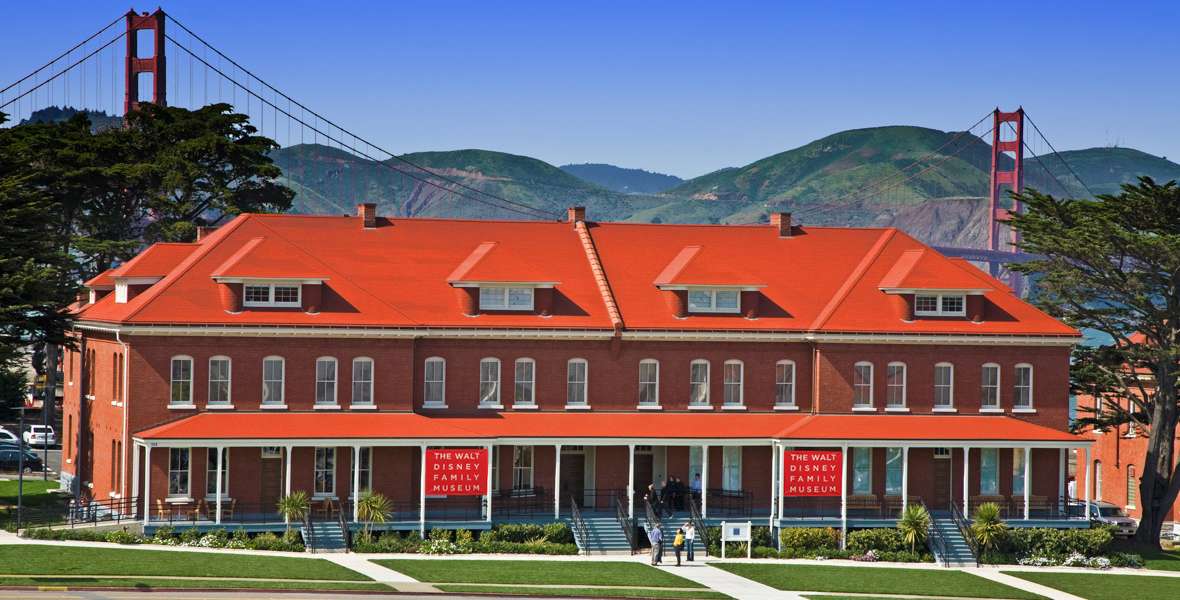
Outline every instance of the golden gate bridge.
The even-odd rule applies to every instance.
[[[537,206],[492,193],[446,169],[424,167],[384,149],[285,94],[161,10],[139,13],[132,10],[19,80],[0,89],[0,111],[10,115],[9,126],[35,118],[42,109],[58,105],[88,112],[96,123],[109,115],[111,123],[144,102],[193,108],[224,102],[249,117],[258,134],[275,140],[283,150],[284,183],[296,191],[298,200],[324,202],[338,214],[366,201],[385,205],[399,195],[407,199],[397,209],[401,216],[456,218],[562,220],[564,207]],[[1051,194],[1073,197],[1093,197],[1087,186],[1064,160],[1022,108],[1007,113],[997,108],[935,149],[916,159],[905,157],[894,171],[837,196],[767,200],[766,209],[792,212],[795,223],[833,226],[896,226],[933,245],[939,252],[979,263],[1021,294],[1024,281],[1018,274],[1007,272],[1002,265],[1026,260],[1013,245],[1019,235],[1004,224],[1010,212],[1023,210],[1009,195],[1030,186]],[[758,216],[728,220],[732,224],[754,224],[767,219],[763,210]]]

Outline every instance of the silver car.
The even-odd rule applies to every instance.
[[[1138,525],[1138,521],[1129,516],[1122,508],[1112,503],[1101,501],[1090,502],[1090,515],[1092,520],[1101,523],[1116,526],[1114,535],[1130,537],[1135,535]]]

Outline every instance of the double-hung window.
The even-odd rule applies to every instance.
[[[954,369],[953,364],[945,362],[935,364],[934,407],[948,409],[954,407],[953,388]]]
[[[206,496],[210,498],[216,498],[217,490],[217,470],[218,472],[217,460],[218,448],[207,448]],[[228,474],[229,464],[229,448],[221,450],[221,491],[223,498],[227,496],[229,492],[228,488],[229,478]]]
[[[866,362],[859,362],[854,365],[853,376],[853,404],[854,408],[871,408],[873,404],[873,367],[872,363]]]
[[[980,471],[980,493],[983,495],[995,495],[999,493],[998,486],[998,449],[994,448],[985,448],[981,450]]]
[[[513,489],[531,489],[533,486],[534,446],[519,446],[514,446],[513,467]]]
[[[230,394],[231,362],[227,356],[216,356],[209,359],[209,369],[208,404],[227,405],[231,402]]]
[[[587,374],[588,364],[586,360],[582,359],[570,359],[567,364],[567,406],[586,406],[588,401],[587,392]]]
[[[445,407],[445,359],[438,357],[426,358],[424,365],[424,406]]]
[[[694,360],[690,365],[690,391],[689,406],[708,406],[710,402],[709,393],[709,376],[710,366],[708,361],[702,360]]]
[[[742,489],[742,446],[724,446],[722,454],[722,489],[733,491]]]
[[[191,405],[193,401],[192,396],[193,358],[186,356],[178,356],[171,359],[171,385],[170,404],[175,405]]]
[[[314,477],[314,487],[313,494],[317,496],[330,496],[335,494],[335,467],[336,447],[316,447],[315,452]]]
[[[965,316],[965,296],[961,294],[916,294],[915,299],[915,315],[922,316]]]
[[[784,360],[776,363],[776,392],[775,399],[777,408],[792,408],[796,406],[795,395],[795,365],[792,361]]]
[[[639,362],[639,406],[659,406],[659,401],[658,392],[659,362],[653,359],[645,359]]]
[[[1013,409],[1031,409],[1033,398],[1032,390],[1033,376],[1033,369],[1031,365],[1025,364],[1019,364],[1015,366],[1014,377],[1014,396]]]
[[[301,305],[301,285],[297,284],[263,283],[244,284],[244,298],[243,305],[247,307],[297,307]]]
[[[530,406],[535,404],[535,363],[534,359],[524,358],[516,360],[514,383],[515,387],[514,404],[520,406]]]
[[[190,448],[169,448],[169,470],[168,497],[188,497],[190,492],[190,466],[189,462],[190,454]]]
[[[724,387],[723,388],[724,393],[723,402],[723,407],[739,407],[743,406],[743,379],[744,375],[743,370],[744,365],[741,361],[731,360],[725,362],[723,366]]]
[[[373,360],[369,358],[355,358],[353,362],[352,387],[353,388],[352,399],[352,405],[373,405]]]
[[[337,404],[336,392],[337,386],[337,362],[335,358],[327,357],[323,357],[316,360],[316,405],[321,406],[332,406]]]
[[[887,408],[904,408],[906,405],[906,363],[892,362],[887,365],[886,382],[887,386],[886,391]]]
[[[480,286],[480,310],[532,310],[534,306],[533,299],[533,288],[518,288],[503,286]]]
[[[480,389],[479,406],[491,408],[500,407],[500,360],[493,358],[486,358],[481,360],[480,365]]]
[[[740,312],[740,292],[736,290],[694,289],[688,291],[688,312],[710,312],[733,313]]]
[[[981,397],[981,409],[1000,409],[999,395],[1000,383],[1000,365],[993,363],[987,363],[982,366]]]
[[[902,493],[903,483],[903,448],[886,448],[886,468],[885,493],[891,495],[898,495]]]
[[[872,448],[857,447],[853,449],[853,494],[860,495],[867,495],[872,494]]]
[[[263,380],[262,401],[263,405],[283,406],[284,402],[284,358],[271,356],[264,359],[263,364]]]
[[[1025,482],[1024,471],[1025,463],[1024,448],[1013,448],[1012,475],[1012,490],[1013,495],[1020,495],[1024,493]]]

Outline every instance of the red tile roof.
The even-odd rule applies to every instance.
[[[686,285],[691,286],[763,286],[762,282],[740,268],[723,260],[710,250],[702,246],[685,246],[657,277],[653,283],[658,286]]]
[[[269,238],[264,236],[252,239],[242,246],[240,250],[213,271],[210,276],[216,278],[239,278],[258,279],[273,278],[302,279],[327,279],[327,271],[315,264],[314,258],[292,244],[280,238]]]
[[[533,261],[527,260],[509,250],[502,248],[500,242],[485,242],[478,245],[475,250],[445,279],[449,282],[554,283],[560,283],[560,278],[551,274],[543,273],[537,269]]]
[[[819,414],[810,416],[779,432],[777,437],[789,439],[847,441],[861,440],[922,441],[1035,441],[1058,442],[1082,441],[1084,438],[1058,430],[1002,415],[848,415]]]
[[[180,243],[157,243],[121,266],[109,272],[111,277],[162,277],[172,271],[176,265],[194,252],[200,246],[196,244]]]
[[[83,284],[85,287],[92,288],[112,288],[116,285],[114,279],[111,275],[114,270],[112,269],[107,269],[107,270],[88,281]]]
[[[985,290],[992,288],[981,288],[981,280],[968,271],[947,269],[944,263],[946,259],[932,250],[924,249],[916,249],[904,251],[877,287],[884,289],[949,290]]]

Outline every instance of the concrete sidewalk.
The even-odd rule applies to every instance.
[[[684,563],[679,567],[665,563],[656,567],[664,571],[684,578],[730,596],[737,600],[804,600],[799,593],[779,590],[718,568],[712,567],[703,562]]]

